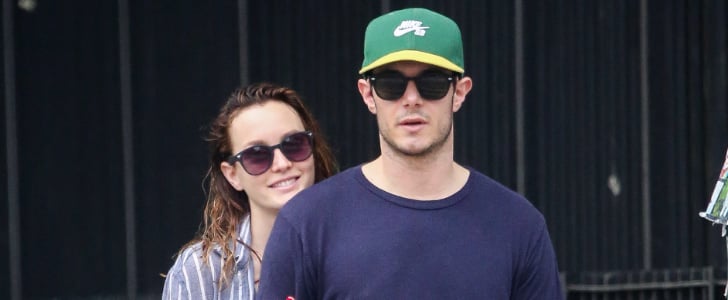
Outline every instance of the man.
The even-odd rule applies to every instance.
[[[365,36],[364,56],[358,88],[366,107],[376,116],[379,130],[381,155],[373,161],[347,170],[300,193],[281,209],[266,249],[258,299],[562,299],[555,256],[543,216],[525,199],[477,171],[457,164],[453,157],[453,114],[459,110],[472,86],[472,79],[464,75],[462,42],[458,26],[449,18],[425,9],[415,8],[396,11],[376,18],[368,25]]]

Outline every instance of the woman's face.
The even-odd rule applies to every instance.
[[[290,161],[277,147],[273,152],[273,160],[268,170],[258,175],[250,175],[238,161],[233,166],[223,161],[221,165],[223,173],[228,181],[236,190],[243,191],[247,194],[253,214],[259,213],[275,215],[282,206],[296,194],[314,183],[315,175],[314,159],[312,155],[300,162]],[[228,133],[230,138],[233,155],[252,146],[272,146],[277,145],[287,136],[291,134],[304,131],[305,129],[301,119],[292,107],[282,102],[275,100],[270,100],[260,105],[254,105],[239,111],[232,121]]]

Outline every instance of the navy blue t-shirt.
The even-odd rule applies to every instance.
[[[466,185],[458,192],[444,199],[425,201],[406,199],[386,192],[376,187],[365,178],[360,167],[354,167],[301,192],[280,210],[264,254],[258,299],[332,299],[562,299],[556,259],[543,216],[524,198],[486,176],[472,169]]]

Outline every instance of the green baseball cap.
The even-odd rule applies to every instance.
[[[461,35],[458,25],[451,19],[438,13],[422,8],[409,8],[391,12],[374,19],[368,25],[365,33],[364,48],[364,58],[359,75],[378,67],[392,62],[409,60],[416,61],[436,66],[459,73],[464,73],[464,61]]]

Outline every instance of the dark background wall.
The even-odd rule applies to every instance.
[[[206,166],[205,126],[228,95],[239,84],[265,80],[290,85],[300,92],[321,122],[343,169],[374,158],[378,151],[375,123],[360,101],[355,84],[362,57],[363,32],[369,20],[383,12],[410,6],[424,6],[446,14],[460,24],[465,44],[466,73],[474,79],[474,89],[456,117],[456,161],[473,166],[527,196],[546,216],[562,272],[566,274],[712,266],[724,269],[726,253],[719,229],[696,216],[706,205],[728,146],[727,64],[728,36],[728,8],[723,1],[658,0],[628,1],[525,0],[463,1],[230,1],[203,3],[172,1],[3,1],[3,15],[2,136],[0,193],[7,196],[0,209],[7,222],[0,222],[0,297],[28,299],[122,297],[157,298],[175,251],[196,233],[205,199],[201,185]]]

